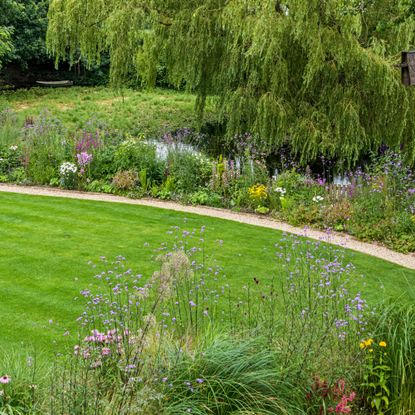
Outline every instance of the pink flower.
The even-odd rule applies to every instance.
[[[346,414],[351,412],[350,406],[349,408],[347,405],[346,407],[344,403],[340,402],[336,407],[335,412],[337,413]]]
[[[11,377],[10,377],[7,375],[3,375],[0,379],[0,384],[7,384],[11,382]]]
[[[107,356],[111,354],[111,350],[109,348],[105,347],[103,347],[101,352],[102,356]]]
[[[86,152],[82,152],[77,154],[77,159],[78,163],[81,167],[86,166],[91,163],[92,159],[93,159],[93,155]]]

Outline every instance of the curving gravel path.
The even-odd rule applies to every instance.
[[[247,224],[279,230],[294,234],[306,236],[313,239],[320,240],[325,240],[332,244],[344,246],[350,249],[374,256],[410,269],[415,269],[415,254],[411,254],[407,255],[396,252],[382,246],[359,241],[350,236],[343,234],[334,232],[329,235],[325,232],[311,229],[294,227],[285,223],[274,220],[268,217],[263,217],[253,214],[234,212],[229,210],[223,209],[199,206],[189,206],[169,201],[163,201],[155,199],[141,199],[137,200],[119,196],[97,193],[71,191],[54,188],[32,186],[28,187],[5,184],[0,184],[0,192],[7,192],[34,195],[61,197],[131,204],[147,206],[213,217],[224,219]]]

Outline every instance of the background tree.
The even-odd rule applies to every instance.
[[[47,44],[58,60],[67,57],[73,62],[79,52],[90,64],[99,62],[102,54],[109,51],[111,59],[111,80],[115,85],[123,83],[133,64],[149,85],[155,84],[157,64],[161,61],[166,63],[169,79],[176,85],[185,84],[188,89],[197,93],[197,109],[202,115],[207,97],[212,97],[216,102],[219,118],[226,123],[228,140],[249,130],[263,151],[271,154],[286,145],[305,163],[315,160],[321,154],[352,165],[363,155],[377,150],[384,144],[397,148],[402,147],[410,159],[415,160],[414,93],[400,84],[399,72],[392,64],[398,62],[399,51],[413,46],[415,29],[412,0],[288,0],[279,2],[274,0],[89,0],[51,0]]]
[[[0,27],[0,68],[1,70],[3,61],[5,55],[6,56],[9,52],[10,54],[11,48],[10,35],[8,30],[4,27]]]
[[[0,0],[0,25],[8,34],[7,48],[0,46],[0,55],[2,53],[3,70],[1,75],[6,84],[11,84],[19,86],[33,86],[37,79],[71,79],[79,83],[92,85],[106,83],[108,78],[108,60],[104,58],[105,64],[99,67],[95,66],[92,71],[86,71],[81,58],[77,63],[70,71],[66,64],[58,73],[54,68],[53,60],[47,51],[45,42],[47,26],[47,16],[49,4],[49,0]],[[0,43],[2,38],[0,33]]]
[[[49,0],[0,0],[0,26],[7,27],[11,36],[12,46],[5,56],[5,61],[19,63],[23,68],[27,68],[29,62],[44,62],[49,60],[46,49],[45,42],[45,38],[47,26],[47,15]]]

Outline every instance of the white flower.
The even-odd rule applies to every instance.
[[[14,151],[15,151],[19,148],[18,147],[17,145],[14,145],[10,146],[9,150]]]
[[[313,200],[312,198],[313,202],[314,202],[318,203],[323,201],[324,199],[324,197],[320,196],[315,196],[314,198],[313,196]]]
[[[281,194],[281,196],[284,196],[286,193],[286,189],[281,187],[277,187],[273,190],[276,192]]]
[[[74,164],[69,162],[65,162],[61,164],[60,169],[60,174],[64,176],[70,174],[75,174],[77,171],[77,166]]]

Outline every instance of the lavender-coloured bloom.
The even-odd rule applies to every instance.
[[[103,347],[105,348],[102,348],[101,352],[102,356],[109,356],[111,353],[111,349],[107,347]]]
[[[88,154],[87,152],[82,152],[77,154],[77,158],[78,164],[82,167],[84,167],[88,165],[92,162],[93,156],[92,154]]]
[[[335,322],[336,328],[341,328],[346,326],[350,323],[347,322],[349,321],[343,320],[339,319],[341,320],[336,320]]]

